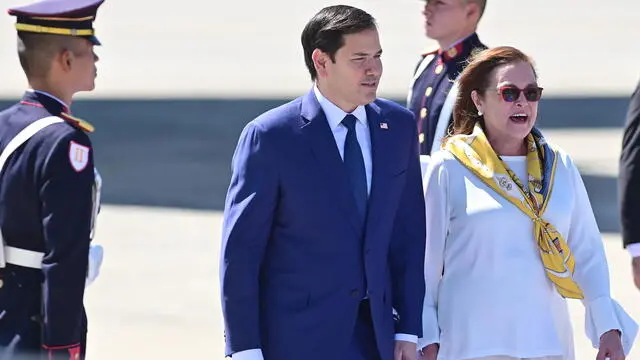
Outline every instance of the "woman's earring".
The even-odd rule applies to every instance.
[[[480,111],[478,111],[478,116],[482,116],[484,114]]]

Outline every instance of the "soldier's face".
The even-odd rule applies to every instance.
[[[466,27],[469,20],[469,5],[466,1],[460,0],[427,0],[423,12],[425,19],[425,32],[428,37],[439,41],[448,40],[452,37],[456,37],[461,28]],[[458,39],[452,39],[449,41],[454,41]]]
[[[522,140],[529,134],[535,123],[537,115],[539,97],[533,95],[539,95],[534,89],[538,88],[536,76],[530,64],[526,62],[517,62],[497,67],[492,73],[488,87],[482,97],[474,91],[472,97],[479,111],[483,112],[485,126],[490,138],[506,140]],[[517,89],[525,90],[519,92]]]
[[[95,80],[97,73],[96,63],[99,59],[94,50],[94,45],[89,41],[85,39],[77,39],[77,45],[74,50],[72,57],[72,65],[70,68],[70,76],[76,87],[75,91],[90,91],[94,89],[95,85]]]
[[[336,53],[333,61],[325,54],[317,54],[316,68],[318,72],[319,81],[323,81],[325,86],[331,93],[333,102],[347,112],[351,111],[360,105],[365,105],[375,100],[379,83],[382,74],[381,47],[378,32],[375,28],[354,34],[344,35],[344,44]]]

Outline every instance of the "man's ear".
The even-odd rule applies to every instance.
[[[312,58],[318,77],[327,77],[327,65],[331,60],[328,55],[319,49],[315,49],[312,54]]]
[[[480,17],[480,10],[481,12],[480,6],[475,2],[471,1],[467,3],[466,8],[466,15],[467,19],[470,19],[475,21],[479,21]]]
[[[74,58],[73,54],[70,50],[66,49],[63,49],[59,54],[57,58],[57,60],[59,63],[60,67],[63,71],[67,72],[71,71],[72,65],[73,67]]]

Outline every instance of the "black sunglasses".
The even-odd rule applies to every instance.
[[[520,92],[524,93],[525,99],[530,102],[536,102],[540,100],[542,94],[543,88],[535,86],[530,86],[524,89],[521,89],[515,86],[508,85],[499,88],[498,92],[499,94],[505,102],[515,102],[520,96]]]

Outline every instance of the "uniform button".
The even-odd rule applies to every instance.
[[[350,293],[352,297],[358,297],[360,296],[360,292],[356,289],[351,290],[351,293]]]
[[[435,69],[435,74],[439,74],[441,73],[443,69],[443,65],[442,64],[438,64]]]
[[[2,279],[0,279],[0,288],[2,288],[4,284],[4,283]]]
[[[425,92],[425,96],[428,97],[430,96],[433,90],[432,87],[428,87]]]
[[[420,133],[419,136],[419,143],[421,143],[421,145],[424,141],[424,133]]]
[[[426,108],[422,108],[420,112],[420,116],[422,120],[423,119],[427,116],[428,110]]]

